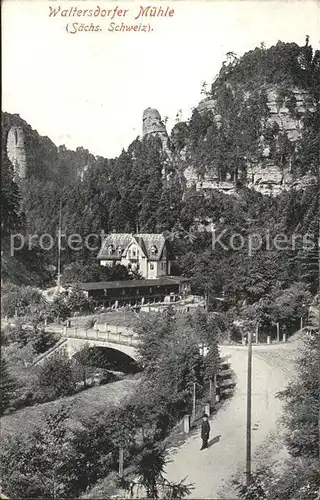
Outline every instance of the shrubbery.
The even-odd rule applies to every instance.
[[[169,432],[183,413],[190,410],[192,397],[193,383],[196,382],[199,397],[203,392],[206,364],[199,351],[199,343],[209,339],[212,349],[217,343],[216,333],[209,328],[202,335],[200,325],[205,323],[206,319],[200,312],[193,320],[193,326],[178,327],[173,309],[169,307],[165,315],[159,315],[151,321],[148,315],[140,324],[141,352],[144,369],[141,382],[136,393],[120,408],[116,408],[82,419],[80,427],[73,428],[72,435],[68,434],[66,428],[66,414],[57,412],[48,417],[46,432],[35,430],[33,434],[17,437],[10,442],[6,442],[2,452],[3,482],[4,490],[13,498],[19,496],[23,483],[26,492],[32,492],[33,498],[40,498],[51,495],[55,484],[59,486],[59,498],[78,495],[94,485],[98,480],[104,478],[111,472],[117,470],[119,447],[124,447],[125,463],[133,463],[133,474],[152,496],[165,485],[162,475],[165,459],[165,450],[158,444]],[[40,378],[43,386],[54,392],[56,396],[68,394],[74,387],[70,385],[71,371],[71,361],[52,357],[40,369]],[[42,460],[44,450],[43,443],[51,439],[50,452],[37,471],[30,463],[30,475],[26,475],[27,465],[24,452],[31,450],[35,461]],[[190,489],[184,483],[175,485],[167,482],[165,486],[168,497],[182,498]],[[212,361],[218,367],[218,351],[214,348],[215,358],[210,360],[212,374]],[[58,444],[65,450],[63,457],[60,453]],[[17,481],[17,470],[23,480]],[[56,432],[54,423],[58,424]]]
[[[319,413],[320,409],[319,386],[320,339],[319,332],[312,340],[306,340],[300,359],[297,364],[297,377],[280,396],[285,402],[284,422],[287,430],[286,435],[286,442],[290,457],[285,463],[281,474],[270,467],[261,468],[253,474],[251,486],[247,487],[243,485],[239,486],[240,498],[244,500],[258,500],[262,499],[283,500],[318,500],[320,492],[319,435]]]

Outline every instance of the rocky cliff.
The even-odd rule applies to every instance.
[[[269,49],[259,48],[246,54],[240,59],[234,60],[227,66],[223,66],[211,89],[194,110],[189,123],[176,125],[171,135],[171,140],[182,164],[187,188],[195,186],[198,191],[219,190],[229,194],[236,192],[239,186],[252,188],[264,194],[276,195],[285,190],[302,188],[315,182],[315,143],[319,142],[319,109],[320,55],[318,50],[314,54],[310,46],[299,47],[295,44],[284,44],[280,42]],[[305,155],[311,141],[314,153]]]
[[[169,144],[169,139],[165,124],[163,122],[160,114],[158,110],[153,108],[149,108],[145,109],[143,113],[143,128],[142,126],[143,137],[150,136],[156,136],[160,138],[162,143],[162,146],[165,151],[170,151]]]
[[[13,166],[14,176],[15,180],[18,181],[26,177],[27,163],[26,157],[25,140],[25,135],[22,127],[14,126],[9,129],[7,140],[7,154],[8,158]]]
[[[172,159],[172,149],[170,143],[170,141],[166,127],[162,120],[161,116],[158,110],[150,107],[145,109],[143,113],[143,120],[142,133],[143,137],[157,137],[161,140],[161,144],[162,150],[165,154],[163,155],[162,176],[163,181],[166,182],[170,179],[172,168],[171,169]]]

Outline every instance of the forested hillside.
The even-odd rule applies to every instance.
[[[314,243],[318,232],[319,200],[319,181],[318,177],[320,130],[319,80],[320,68],[319,51],[314,51],[307,41],[305,47],[280,42],[267,50],[263,45],[238,58],[230,52],[212,86],[204,86],[205,100],[194,110],[188,122],[175,124],[168,142],[167,150],[158,136],[147,135],[134,141],[115,159],[96,158],[83,148],[71,152],[63,146],[56,147],[48,138],[42,137],[17,115],[3,114],[3,234],[6,238],[13,230],[28,234],[49,234],[56,237],[60,202],[62,207],[62,231],[66,236],[77,233],[83,237],[103,231],[170,231],[175,262],[173,272],[193,277],[195,291],[202,292],[208,286],[213,294],[225,293],[231,302],[241,300],[257,301],[276,286],[282,288],[298,281],[307,284],[313,292],[316,288],[317,250],[315,245],[306,247],[302,242],[308,233]],[[254,168],[288,170],[292,178],[298,180],[307,174],[314,179],[306,188],[283,191],[277,196],[265,196],[248,187],[248,172]],[[22,126],[24,132],[27,161],[27,176],[18,186],[11,180],[12,168],[6,154],[6,139],[9,128],[14,125]],[[235,251],[217,245],[213,251],[211,234],[196,231],[195,223],[210,219],[217,234],[224,233],[223,242],[239,230],[245,239],[252,233],[260,235],[264,243],[250,256],[246,248]],[[214,171],[220,180],[228,179],[236,185],[234,194],[226,194],[216,189],[205,191],[186,186],[184,171],[189,166],[202,175]],[[95,262],[97,252],[83,248],[75,252],[67,248],[62,253],[62,269],[75,262],[88,266]],[[37,265],[46,270],[57,262],[57,246],[44,252],[34,242],[30,246],[37,256]],[[267,249],[267,233],[272,236],[283,232],[289,240],[286,250]],[[283,128],[270,118],[276,114],[270,110],[270,92],[279,106]],[[29,263],[30,250],[16,252],[15,258]],[[4,270],[4,279],[15,281],[8,256],[6,260],[8,271]],[[32,281],[42,285],[49,279],[46,273],[36,276],[36,269]],[[300,131],[290,136],[292,121],[299,121]],[[289,242],[297,231],[300,235],[293,246]],[[22,274],[27,283],[31,275]],[[303,95],[303,104],[295,102]]]

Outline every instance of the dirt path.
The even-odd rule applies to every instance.
[[[209,445],[208,449],[200,451],[201,442],[200,437],[200,432],[190,436],[186,443],[176,450],[172,450],[171,455],[172,462],[167,465],[167,477],[173,481],[179,481],[187,476],[187,483],[194,483],[194,488],[189,498],[200,499],[236,499],[236,493],[230,491],[230,485],[226,489],[228,497],[221,493],[231,477],[240,470],[245,478],[246,416],[247,348],[232,346],[223,346],[220,353],[225,356],[230,356],[230,363],[236,375],[237,383],[235,394],[219,411],[217,415],[210,420],[211,430]],[[279,426],[277,422],[282,412],[282,404],[276,396],[277,392],[285,388],[291,376],[293,361],[296,357],[299,341],[290,344],[265,346],[254,346],[253,350],[252,385],[252,456],[256,453],[272,432],[276,433]]]

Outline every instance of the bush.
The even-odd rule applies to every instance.
[[[41,309],[46,307],[46,301],[42,294],[38,289],[28,286],[18,286],[10,284],[5,286],[2,293],[2,300],[1,302],[2,314],[7,316],[12,317],[16,314],[19,316],[24,316],[31,312],[34,307],[37,306]]]
[[[57,340],[57,336],[51,332],[47,332],[39,323],[34,325],[30,323],[26,324],[27,318],[16,322],[15,326],[6,327],[4,333],[7,344],[13,343],[22,348],[23,348],[29,345],[34,349],[36,355],[44,352],[54,345]]]
[[[39,367],[38,378],[40,393],[48,400],[70,395],[76,392],[77,377],[75,375],[75,365],[73,360],[68,358],[67,354],[61,353],[55,353],[48,359],[44,361],[43,365]]]

